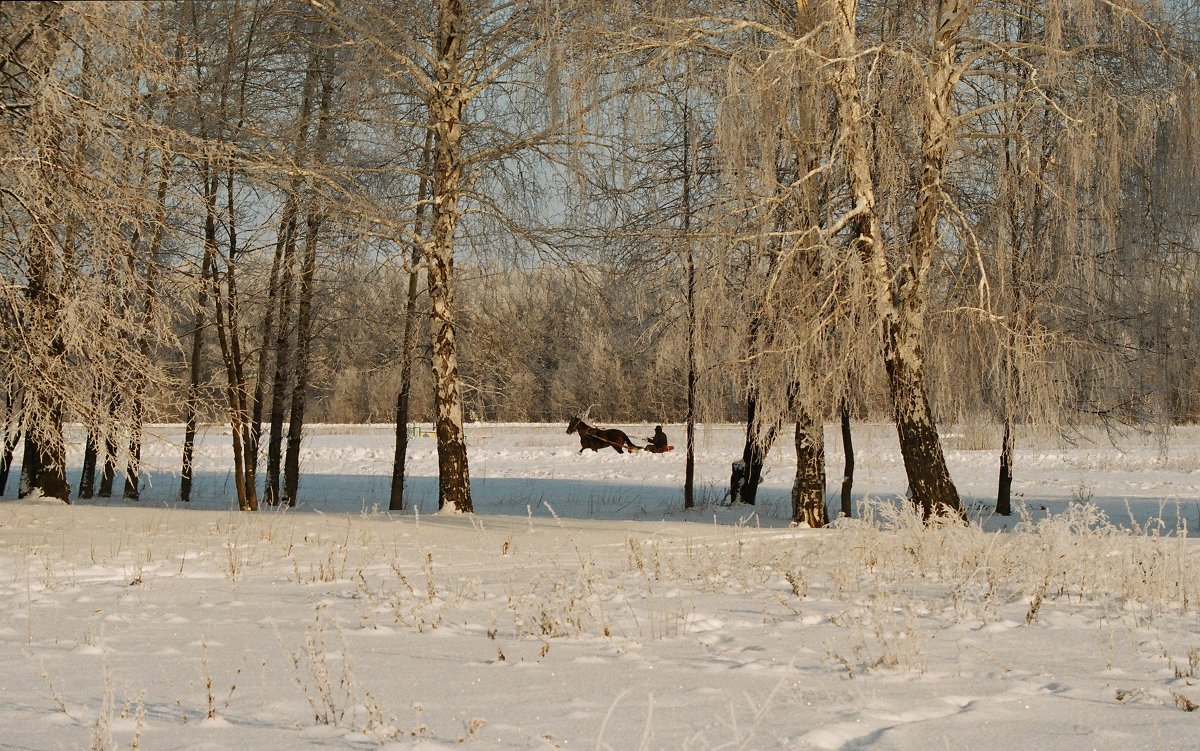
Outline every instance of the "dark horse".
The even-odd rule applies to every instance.
[[[600,429],[589,425],[577,417],[571,417],[566,432],[569,434],[578,432],[581,443],[580,453],[587,448],[596,451],[603,448],[611,447],[619,453],[624,453],[624,447],[635,451],[642,448],[632,443],[626,433],[618,429]]]

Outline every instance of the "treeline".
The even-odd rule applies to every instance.
[[[141,426],[153,419],[186,423],[181,496],[190,496],[192,443],[199,421],[228,422],[239,507],[294,502],[300,490],[300,447],[307,422],[396,421],[392,509],[402,509],[408,421],[432,421],[438,440],[441,504],[472,511],[464,421],[556,421],[587,413],[603,421],[682,421],[686,426],[685,506],[692,504],[692,438],[697,420],[744,420],[747,440],[730,494],[752,504],[764,455],[785,432],[797,445],[794,520],[814,526],[826,524],[823,422],[868,416],[895,420],[913,501],[926,514],[961,511],[936,427],[946,420],[990,421],[1001,435],[997,511],[1008,514],[1014,448],[1023,425],[1097,421],[1164,426],[1200,417],[1197,311],[1196,9],[1167,2],[1005,0],[603,3],[592,0],[380,0],[368,3],[229,0],[179,3],[25,3],[0,5],[0,151],[1,383],[5,394],[0,479],[21,452],[20,492],[63,498],[139,490]],[[67,478],[63,423],[82,422],[88,435],[81,481]]]

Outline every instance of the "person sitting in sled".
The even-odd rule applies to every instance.
[[[668,439],[662,429],[662,425],[657,425],[655,428],[655,433],[652,438],[648,438],[649,444],[648,448],[666,449],[668,443]]]

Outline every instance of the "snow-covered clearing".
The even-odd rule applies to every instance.
[[[469,426],[476,516],[435,515],[433,440],[415,438],[412,464],[418,512],[385,514],[391,456],[391,428],[318,426],[306,442],[303,504],[299,509],[245,514],[231,511],[227,439],[212,429],[201,446],[195,504],[173,508],[179,430],[164,426],[144,454],[155,472],[138,505],[107,499],[69,507],[40,501],[0,501],[0,749],[326,749],[330,748],[667,749],[1194,749],[1200,704],[1200,542],[1175,532],[1200,527],[1200,429],[1178,430],[1166,450],[1152,439],[1128,436],[1121,451],[1100,440],[1070,447],[1043,436],[1018,453],[1016,489],[1027,515],[1002,520],[986,514],[996,475],[995,452],[975,450],[970,432],[946,437],[951,470],[980,524],[925,528],[897,510],[904,474],[886,426],[856,426],[857,519],[830,531],[787,528],[793,449],[782,445],[773,452],[759,506],[728,508],[720,503],[740,434],[732,425],[699,430],[700,510],[681,511],[682,454],[583,454],[562,426]],[[830,432],[831,504],[842,461]],[[679,426],[666,426],[674,444],[683,443]],[[640,438],[646,426],[621,426]]]

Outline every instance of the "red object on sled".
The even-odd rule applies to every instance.
[[[674,449],[674,445],[656,446],[652,445],[648,445],[644,447],[644,451],[645,450],[652,453],[663,453],[671,451]]]

